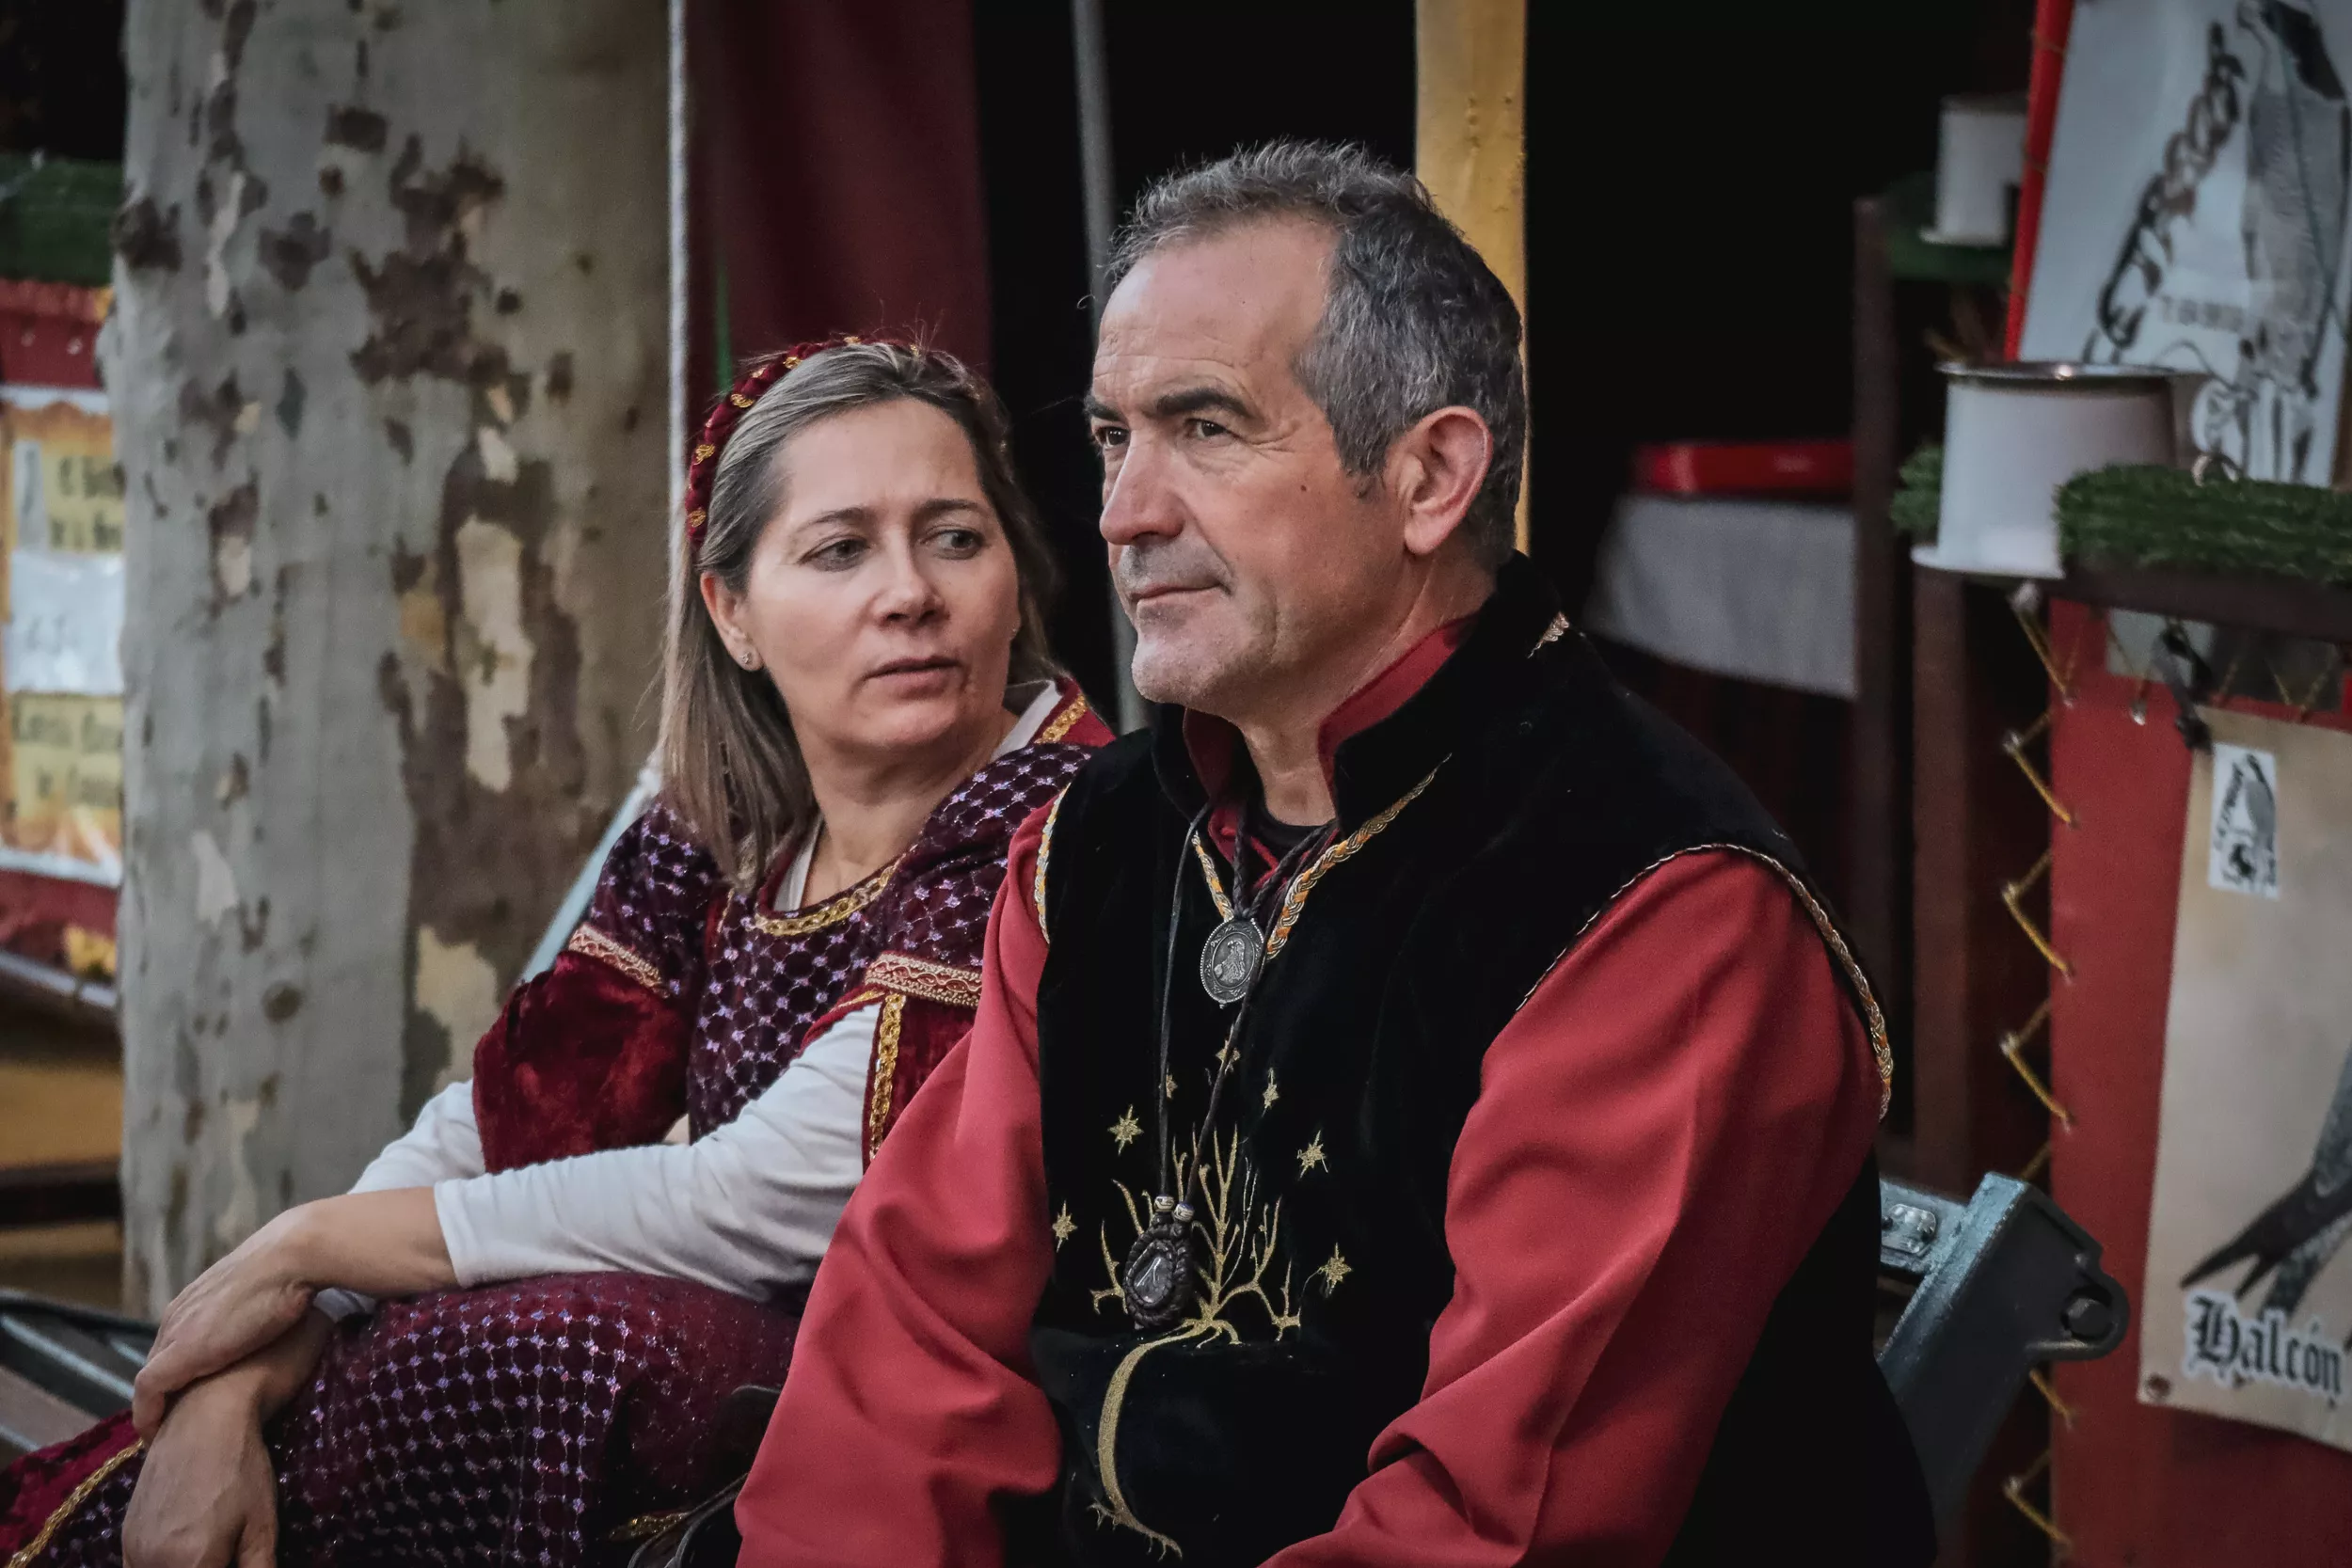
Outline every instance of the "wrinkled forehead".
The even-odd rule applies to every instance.
[[[1283,218],[1250,222],[1199,238],[1175,241],[1151,252],[1123,278],[1105,305],[1094,365],[1093,388],[1096,399],[1121,407],[1166,382],[1204,379],[1238,385],[1263,394],[1295,383],[1292,368],[1322,320],[1334,239],[1328,228],[1302,219]]]

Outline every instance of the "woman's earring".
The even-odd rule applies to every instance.
[[[755,670],[758,666],[758,659],[755,651],[750,650],[745,650],[739,654],[739,660],[744,669],[748,671]]]

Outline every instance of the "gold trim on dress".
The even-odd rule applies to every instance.
[[[1626,893],[1667,863],[1689,855],[1715,851],[1739,853],[1770,868],[1783,879],[1807,913],[1826,947],[1845,974],[1860,1003],[1881,1085],[1879,1115],[1883,1120],[1890,1105],[1894,1067],[1884,1017],[1866,976],[1840,932],[1803,879],[1772,856],[1736,843],[1707,843],[1678,850],[1648,864],[1608,897],[1578,931],[1559,957],[1563,958]],[[1522,1007],[1542,982],[1522,997]],[[1544,977],[1561,961],[1556,958]]]
[[[665,993],[663,979],[657,966],[594,927],[583,922],[566,942],[564,950],[602,962],[657,994]]]
[[[869,1163],[879,1149],[892,1108],[896,1069],[898,1065],[906,996],[895,992],[884,997],[876,1029],[872,1088],[867,1108],[867,1134],[866,1156]]]
[[[1076,696],[1065,706],[1053,715],[1035,736],[1032,744],[1047,744],[1058,741],[1090,710],[1087,699],[1081,694]]]
[[[820,1020],[837,1022],[850,1013],[883,999],[888,993],[878,988],[866,984],[861,979],[859,983],[838,999]],[[812,1024],[810,1031],[803,1036],[803,1044],[812,1042],[818,1032]]]
[[[44,1523],[40,1529],[26,1545],[8,1560],[7,1568],[28,1568],[47,1547],[56,1534],[95,1490],[146,1448],[145,1439],[140,1439],[115,1454],[79,1483]]]
[[[901,856],[856,885],[818,907],[788,914],[771,913],[753,902],[751,919],[755,927],[767,935],[788,938],[805,936],[844,922],[872,903],[887,886],[905,857]]]
[[[1033,873],[1032,898],[1041,935],[1047,935],[1046,896],[1046,874],[1052,836],[1059,810],[1068,791],[1066,786],[1050,801],[1042,828]]]
[[[866,983],[892,991],[965,1009],[977,1008],[982,990],[980,973],[894,952],[882,954],[868,965],[865,976]]]

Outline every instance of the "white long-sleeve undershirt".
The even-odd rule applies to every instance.
[[[761,1300],[810,1280],[862,1171],[866,1080],[880,1004],[848,1014],[817,1038],[733,1121],[698,1140],[608,1150],[486,1175],[453,1176],[434,1182],[436,1209],[454,1270],[462,1286],[552,1273],[623,1270],[684,1279]]]
[[[612,1149],[485,1175],[469,1084],[453,1085],[430,1101],[408,1133],[386,1148],[353,1187],[354,1193],[431,1185],[442,1235],[459,1283],[467,1287],[543,1274],[622,1270],[691,1280],[758,1300],[809,1281],[862,1170],[866,1088],[880,1003],[850,1011],[818,1037],[732,1122],[697,1141]],[[319,1307],[336,1318],[373,1308],[373,1302],[351,1291],[322,1291]]]
[[[429,1186],[453,1269],[464,1287],[556,1272],[631,1271],[693,1281],[760,1301],[810,1280],[863,1169],[866,1085],[881,1003],[850,1011],[815,1039],[733,1121],[700,1139],[602,1151],[486,1174],[469,1083],[452,1084],[425,1104],[410,1130],[385,1148],[355,1182],[353,1193]],[[1057,689],[1048,683],[1011,695],[1025,705],[996,754],[1026,746],[1060,702]],[[802,904],[814,845],[812,833],[777,890],[776,904],[787,910]],[[319,1295],[319,1307],[337,1318],[373,1308],[370,1298],[332,1289]]]

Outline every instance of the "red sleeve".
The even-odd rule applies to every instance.
[[[1052,1265],[1041,1144],[1034,1000],[1047,948],[1029,902],[1042,812],[1016,833],[987,933],[981,998],[970,1036],[948,1054],[898,1122],[845,1211],[814,1287],[782,1398],[736,1509],[746,1568],[786,1564],[993,1565],[1002,1560],[1001,1531],[991,1504],[1001,1495],[1043,1493],[1057,1478],[1060,1445],[1053,1414],[1027,1364],[1027,1330]]]
[[[1435,1325],[1423,1398],[1382,1434],[1334,1529],[1279,1554],[1267,1567],[1657,1562],[1692,1497],[1708,1446],[1778,1291],[1851,1183],[1875,1132],[1880,1085],[1868,1041],[1813,924],[1776,871],[1742,856],[1719,852],[1672,861],[1617,903],[1494,1040],[1450,1171],[1445,1232],[1457,1270],[1454,1296]]]
[[[702,984],[707,920],[726,890],[716,863],[665,805],[657,801],[621,833],[606,859],[588,910],[550,970],[519,985],[474,1051],[472,1077],[476,1116],[487,1170],[496,1171],[607,1149],[655,1142],[685,1111],[686,1061],[695,996]]]
[[[691,1025],[681,1006],[612,960],[583,950],[577,937],[551,970],[518,986],[474,1050],[472,1077],[475,1115],[487,1171],[503,1171],[547,1161],[657,1142],[685,1110],[685,1070]]]

